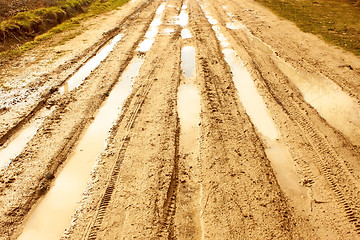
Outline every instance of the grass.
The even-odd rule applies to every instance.
[[[45,8],[39,8],[37,9],[19,13],[13,17],[0,23],[0,31],[5,33],[10,30],[14,29],[18,29],[24,31],[31,31],[45,21],[52,21],[59,22],[67,17],[71,17],[72,13],[74,13],[81,10],[82,7],[90,4],[93,0],[66,0],[58,2],[58,6],[56,6]]]
[[[355,55],[360,56],[360,0],[277,0],[255,0],[269,8],[276,14],[281,17],[294,22],[302,31],[312,33],[321,37],[326,41],[330,43],[341,47],[354,53]]]
[[[62,23],[57,25],[46,32],[42,34],[35,37],[34,40],[27,42],[20,46],[10,50],[0,53],[0,60],[5,61],[13,57],[18,56],[24,52],[34,48],[38,44],[50,38],[56,34],[60,33],[74,29],[79,26],[80,22],[89,18],[97,15],[117,8],[128,2],[130,0],[94,0],[89,6],[86,12],[80,14]],[[59,7],[51,7],[49,8],[44,8],[26,12],[17,15],[9,21],[6,21],[9,26],[13,25],[14,27],[23,26],[22,28],[29,27],[29,22],[33,23],[37,23],[41,24],[40,16],[51,14],[57,11],[59,11]],[[68,10],[80,7],[79,2],[84,1],[91,1],[89,0],[68,0],[63,2],[61,6]],[[63,44],[76,36],[74,33],[69,33],[67,36],[65,34],[64,38],[57,44]],[[0,31],[3,26],[3,21],[0,26]],[[78,30],[77,29],[76,34],[78,34],[82,31]],[[41,11],[42,15],[40,13]]]

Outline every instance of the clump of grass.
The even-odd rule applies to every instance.
[[[104,12],[112,10],[117,8],[128,2],[130,0],[109,0],[104,2],[104,0],[86,0],[87,1],[93,1],[88,7],[87,11],[61,23],[52,28],[48,31],[40,35],[38,35],[31,41],[25,43],[18,47],[0,53],[0,60],[5,61],[13,57],[18,56],[24,52],[29,50],[33,48],[41,42],[45,40],[49,39],[56,34],[62,32],[71,30],[77,27],[81,21]],[[76,2],[84,0],[68,0],[61,6],[67,6],[64,8],[75,7],[80,7],[80,5],[76,5]],[[65,36],[58,44],[63,44],[67,41],[75,37],[73,33],[70,33],[69,36]],[[75,32],[79,35],[79,30]],[[42,11],[45,9],[37,9]],[[0,34],[1,32],[1,24],[0,26]],[[35,20],[39,18],[34,17]]]
[[[16,35],[20,36],[25,33],[30,34],[35,34],[40,32],[60,23],[76,14],[76,12],[82,11],[82,7],[89,5],[93,0],[66,0],[59,2],[58,6],[56,6],[45,8],[41,8],[29,11],[19,13],[13,17],[0,23],[0,40],[4,41],[7,37],[16,36]]]
[[[289,20],[295,22],[298,27],[303,31],[308,32],[321,36],[324,40],[354,53],[355,55],[360,56],[360,23],[359,19],[360,13],[360,0],[286,0],[255,0],[269,8],[274,12],[281,17]]]

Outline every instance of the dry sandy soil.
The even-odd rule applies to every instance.
[[[341,49],[328,45],[315,36],[301,32],[292,23],[279,19],[264,7],[250,0],[135,0],[114,11],[81,23],[82,34],[59,46],[55,37],[16,59],[0,66],[1,91],[0,108],[0,239],[278,239],[360,239],[360,59]],[[86,73],[85,68],[93,70]]]

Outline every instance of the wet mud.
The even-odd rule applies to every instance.
[[[359,96],[358,75],[338,66],[341,61],[357,68],[358,58],[327,45],[312,35],[303,33],[258,4],[244,0],[165,0],[136,0],[95,19],[89,19],[82,33],[60,46],[35,48],[6,66],[0,66],[0,75],[8,82],[1,88],[0,113],[0,235],[7,239],[118,239],[123,238],[158,239],[358,239],[360,232]]]

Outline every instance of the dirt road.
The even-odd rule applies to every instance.
[[[246,0],[148,0],[133,0],[120,9],[81,23],[82,33],[63,44],[58,44],[56,38],[1,66],[0,133],[0,239],[301,239],[360,239],[360,59],[351,54],[329,45],[312,35],[303,33],[292,24],[278,18],[257,3]]]

